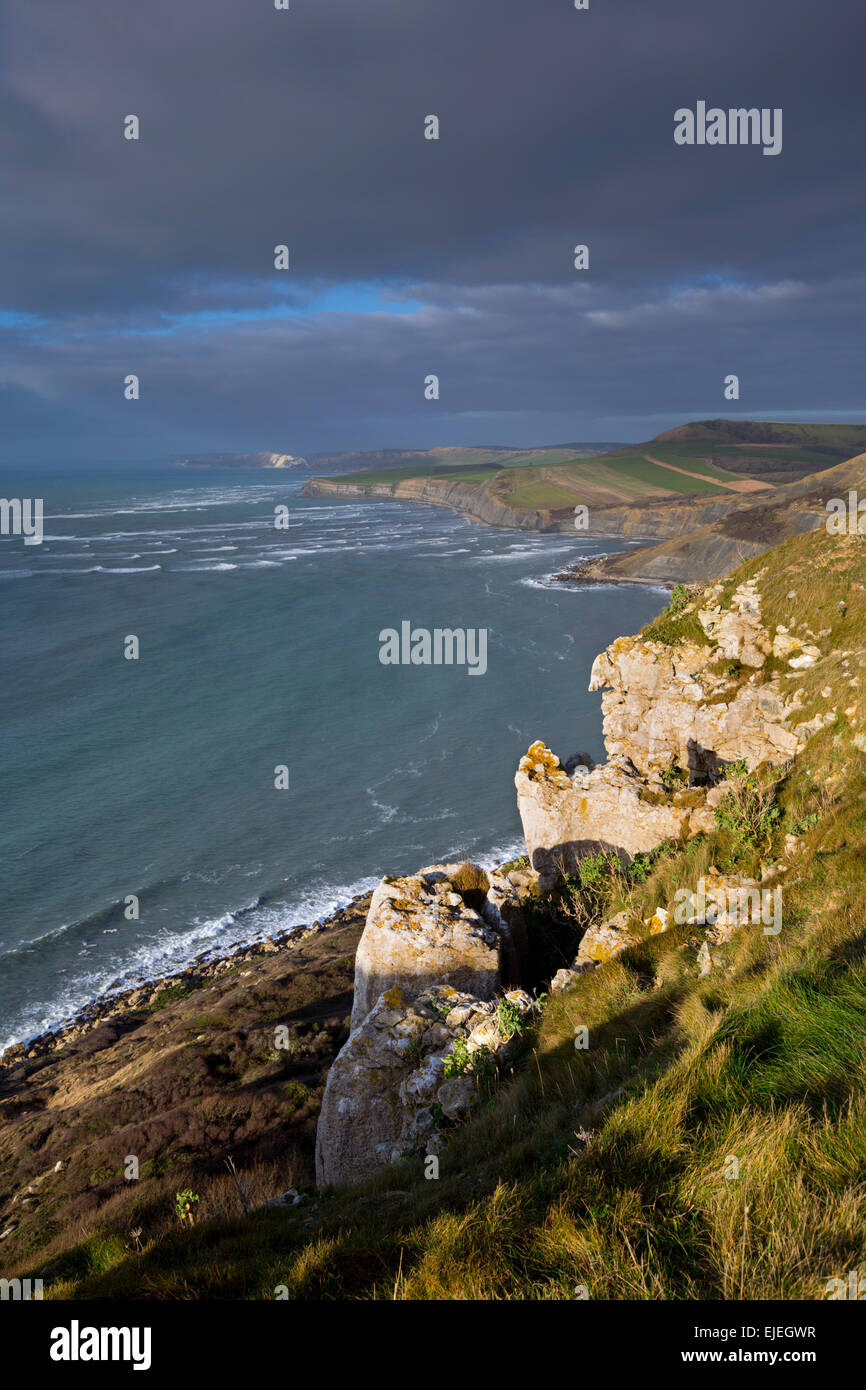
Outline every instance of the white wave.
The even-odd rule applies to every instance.
[[[159,564],[142,567],[113,567],[96,566],[93,570],[83,571],[86,572],[97,572],[109,574],[124,574],[147,573],[161,570],[162,566]]]
[[[78,971],[75,980],[64,984],[52,999],[38,1001],[22,1010],[18,1020],[7,1025],[13,1030],[0,1040],[0,1051],[21,1040],[28,1041],[47,1031],[56,1029],[97,999],[108,997],[186,968],[196,957],[217,958],[283,931],[289,931],[328,916],[378,884],[380,876],[368,876],[346,885],[321,884],[305,890],[295,904],[287,902],[259,906],[258,901],[215,918],[193,921],[187,930],[176,935],[165,932],[138,944],[119,970],[116,961]],[[91,948],[99,943],[84,943]]]
[[[368,786],[365,790],[370,799],[373,809],[379,812],[379,822],[382,824],[390,824],[399,813],[399,808],[379,801],[376,797],[375,789]]]
[[[207,572],[228,571],[238,569],[237,563],[221,561],[212,564],[203,562],[192,561],[184,565],[179,565],[175,567],[176,572],[202,573]]]
[[[543,576],[541,577],[524,577],[516,582],[520,585],[526,587],[540,590],[557,592],[567,587],[561,584],[553,583],[553,576]]]
[[[527,560],[537,560],[539,555],[537,550],[522,549],[498,553],[488,552],[475,558],[475,563],[484,564],[492,562],[517,562]],[[562,553],[570,552],[571,547],[562,547]],[[545,555],[558,552],[555,551],[544,551]]]

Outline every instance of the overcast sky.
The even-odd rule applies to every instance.
[[[0,0],[0,460],[132,462],[197,451],[323,451],[465,443],[520,444],[640,439],[693,417],[865,420],[866,161],[863,0],[591,0],[588,12],[566,0],[294,0],[286,13],[258,0]],[[783,109],[783,151],[773,158],[757,147],[676,146],[673,112],[697,105]],[[574,244],[589,244],[590,270],[574,270]],[[740,376],[740,401],[724,401],[726,374]],[[140,400],[123,400],[126,374],[140,376]],[[289,245],[290,270],[274,270],[274,245]],[[424,400],[424,377],[440,376],[440,400]],[[124,117],[139,116],[140,140],[124,139]],[[439,117],[440,140],[424,139],[425,116]]]

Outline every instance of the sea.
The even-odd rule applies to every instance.
[[[43,468],[3,472],[3,496],[44,499],[43,543],[27,546],[19,535],[0,537],[0,1048],[56,1027],[92,1000],[324,916],[380,879],[460,856],[490,864],[523,852],[513,775],[529,743],[541,738],[564,758],[579,750],[602,758],[600,696],[587,691],[592,658],[619,634],[635,632],[665,605],[665,591],[643,586],[562,587],[550,575],[577,559],[625,548],[625,542],[568,534],[532,535],[487,528],[441,509],[396,502],[301,498],[305,474],[162,468],[130,470]],[[379,634],[406,621],[414,628],[487,630],[487,671],[475,676],[463,665],[384,665]]]

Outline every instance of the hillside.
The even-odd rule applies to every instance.
[[[523,992],[497,994],[489,1008],[510,1037],[506,1051],[460,1043],[463,1010],[441,1011],[400,1043],[399,1067],[430,1067],[428,1036],[451,1037],[451,1096],[463,1089],[467,1107],[433,1115],[440,1176],[431,1182],[423,1142],[354,1187],[310,1187],[311,1135],[324,1070],[344,1035],[359,914],[300,945],[326,955],[288,959],[282,946],[238,980],[188,979],[185,997],[128,1002],[103,1030],[11,1060],[0,1081],[5,1123],[0,1157],[5,1271],[44,1275],[47,1296],[272,1299],[278,1286],[294,1299],[822,1299],[853,1270],[866,1275],[866,1065],[866,694],[860,674],[866,649],[866,570],[862,539],[816,531],[795,535],[710,588],[679,595],[639,636],[617,640],[593,667],[593,688],[602,688],[609,763],[583,779],[537,742],[523,761],[516,783],[533,858],[503,867],[498,878],[519,901],[527,939],[520,984],[537,998],[528,1013],[509,1004]],[[779,923],[675,916],[675,903],[701,881],[759,886],[779,904]],[[539,857],[542,842],[573,853],[583,837],[616,841],[618,804],[605,789],[622,782],[640,813],[621,817],[623,836],[651,838],[620,857],[586,841],[575,858]],[[302,1201],[244,1212],[222,1163],[232,1153],[245,1188],[259,1175],[265,1197],[291,1179]],[[467,865],[446,872],[467,922],[485,876]],[[188,1185],[200,1196],[195,1225],[182,1227],[173,1216],[173,1194]],[[390,989],[378,1027],[405,1027],[403,993]],[[381,881],[402,913],[413,903],[400,900],[425,878]],[[138,1183],[123,1181],[124,1154],[146,1158]],[[272,1051],[273,1028],[287,1022],[296,1048]],[[148,1120],[124,1112],[127,1095],[148,1103]],[[171,1084],[150,1085],[158,1067]]]
[[[331,472],[348,473],[361,472],[368,473],[397,470],[413,476],[428,475],[452,469],[496,469],[522,466],[528,464],[549,464],[562,462],[579,455],[591,456],[619,447],[616,443],[580,444],[575,443],[522,449],[503,446],[439,446],[425,450],[400,449],[338,453],[320,453],[310,455],[310,463]]]
[[[866,496],[866,454],[861,454],[842,463],[809,474],[795,482],[781,485],[772,493],[727,510],[720,518],[712,518],[656,545],[579,564],[559,577],[566,582],[609,581],[688,583],[725,574],[731,567],[748,557],[759,555],[783,540],[809,530],[825,527],[828,515],[827,504],[832,499],[847,500],[849,489]]]
[[[546,451],[541,460],[525,454],[517,465],[503,466],[504,460],[479,457],[472,461],[460,450],[449,466],[403,460],[401,467],[389,467],[384,457],[378,467],[308,480],[301,495],[385,498],[444,506],[487,524],[537,531],[573,531],[576,505],[589,508],[587,534],[647,539],[670,539],[715,523],[727,514],[817,471],[834,465],[866,447],[866,428],[847,426],[777,425],[761,422],[707,421],[685,425],[644,443],[586,457],[562,457],[562,451]]]

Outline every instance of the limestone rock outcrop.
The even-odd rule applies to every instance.
[[[761,667],[773,646],[761,621],[761,602],[756,577],[740,585],[734,592],[728,609],[724,609],[718,604],[698,612],[698,619],[707,635],[716,643],[720,656],[753,668]],[[710,593],[716,596],[721,590],[717,585]]]
[[[752,878],[721,874],[714,866],[691,888],[678,889],[669,908],[658,906],[654,913],[641,922],[625,910],[605,922],[591,924],[583,935],[577,955],[569,967],[559,970],[551,983],[551,993],[561,994],[584,973],[608,962],[642,939],[665,932],[673,925],[686,924],[705,929],[698,955],[701,977],[706,977],[717,962],[709,949],[724,946],[741,927],[759,928],[769,935],[777,936],[782,924],[782,905],[780,881],[787,869],[787,865],[777,864],[769,871],[768,879],[760,882]]]
[[[567,773],[556,756],[541,742],[533,744],[521,762],[515,779],[519,809],[531,864],[538,874],[541,891],[553,885],[562,874],[571,872],[582,857],[600,850],[612,850],[631,858],[639,851],[649,851],[664,840],[712,828],[713,814],[703,791],[668,793],[657,771],[644,777],[627,757],[618,757],[586,774]]]
[[[448,1126],[462,1119],[479,1092],[472,1056],[481,1052],[504,1061],[518,1033],[513,1021],[536,1007],[521,989],[508,990],[496,1000],[504,985],[518,980],[527,945],[517,886],[505,875],[465,863],[432,865],[410,876],[383,878],[373,894],[356,956],[354,1000],[350,1036],[329,1071],[317,1129],[316,1160],[317,1181],[320,1185],[358,1182],[405,1153],[439,1153]]]
[[[735,590],[727,609],[718,602],[721,586],[715,586],[703,596],[708,602],[696,615],[708,642],[686,641],[676,645],[630,637],[619,638],[593,663],[589,690],[603,690],[602,703],[604,736],[609,758],[627,755],[641,772],[667,768],[673,763],[688,772],[693,782],[715,777],[724,763],[745,759],[750,768],[765,762],[778,766],[800,751],[816,727],[796,721],[801,696],[783,691],[779,677],[760,681],[758,672],[771,652],[778,657],[797,649],[816,660],[820,649],[780,628],[772,638],[761,622],[760,595],[755,578]],[[726,661],[755,670],[746,681],[720,667]],[[800,657],[788,660],[792,669],[799,669]]]
[[[428,985],[447,984],[483,999],[491,998],[503,982],[517,982],[523,942],[518,896],[514,888],[504,876],[487,874],[476,865],[434,865],[408,876],[383,878],[373,895],[356,957],[354,1002],[351,1019],[351,1029],[356,1030],[384,992],[395,986],[418,991]]]
[[[446,1144],[448,1127],[463,1119],[482,1094],[474,1061],[481,1054],[493,1065],[511,1060],[520,1038],[512,1019],[531,1014],[537,1005],[521,990],[508,991],[503,997],[509,1008],[506,1012],[494,1001],[441,984],[411,992],[395,985],[384,992],[354,1030],[330,1069],[322,1103],[316,1142],[316,1173],[318,1186],[359,1182],[373,1175],[379,1167],[405,1156],[438,1154]]]
[[[588,853],[607,848],[628,857],[655,847],[666,838],[680,839],[712,830],[719,789],[713,784],[723,777],[726,765],[744,760],[750,770],[762,764],[780,766],[800,752],[810,737],[835,716],[829,709],[807,721],[801,716],[802,691],[787,691],[777,671],[768,678],[763,668],[770,654],[795,671],[814,664],[822,656],[810,633],[798,636],[782,625],[771,635],[762,623],[759,575],[739,585],[725,606],[721,584],[712,587],[682,612],[693,615],[691,634],[677,642],[621,636],[594,660],[589,689],[602,691],[603,731],[609,762],[591,770],[562,763],[542,742],[533,743],[515,775],[518,804],[530,858],[544,891]]]

